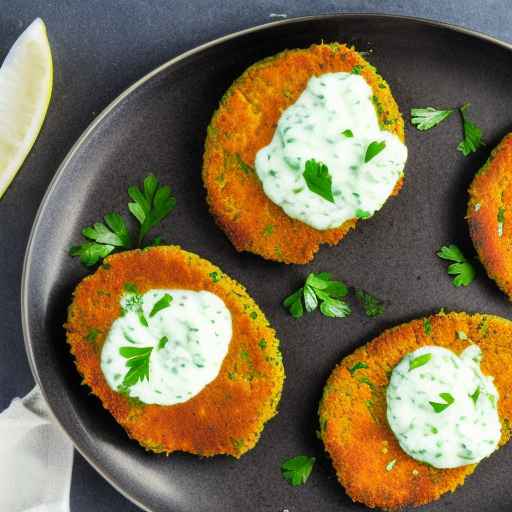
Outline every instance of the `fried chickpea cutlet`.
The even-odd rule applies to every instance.
[[[182,451],[204,456],[227,454],[237,458],[255,446],[265,423],[276,413],[284,378],[284,373],[277,338],[262,312],[243,287],[209,262],[176,246],[162,246],[143,250],[134,250],[109,256],[94,274],[85,278],[75,290],[66,325],[67,339],[78,370],[86,384],[131,437],[147,449],[158,452]]]
[[[509,217],[512,209],[512,133],[507,135],[493,151],[490,157],[482,169],[478,172],[469,189],[469,200],[467,214],[471,238],[481,261],[489,275],[512,300],[512,224]]]
[[[203,180],[211,213],[238,251],[249,251],[275,261],[304,264],[311,261],[322,243],[335,245],[355,226],[358,219],[367,219],[380,209],[389,196],[399,193],[407,152],[404,142],[404,122],[388,85],[359,53],[345,45],[333,43],[286,51],[258,62],[247,69],[226,92],[208,127],[203,164]]]
[[[385,331],[375,339],[342,360],[327,381],[319,408],[320,436],[331,458],[339,480],[353,500],[374,507],[389,509],[426,504],[455,489],[475,470],[477,463],[509,440],[511,434],[512,406],[512,321],[494,316],[451,312],[413,321]]]

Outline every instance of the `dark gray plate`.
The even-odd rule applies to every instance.
[[[435,251],[445,243],[456,242],[468,253],[473,253],[464,219],[467,186],[491,149],[512,125],[512,47],[479,34],[427,21],[376,15],[338,15],[278,22],[221,39],[170,61],[137,83],[105,110],[75,145],[55,176],[39,210],[26,255],[22,300],[25,341],[34,374],[56,418],[88,461],[118,489],[143,508],[156,511],[317,511],[364,510],[345,495],[315,434],[317,426],[316,409],[326,377],[341,358],[385,328],[444,307],[449,310],[481,311],[509,316],[510,305],[480,268],[478,280],[467,289],[454,289],[446,273],[446,264],[435,257]],[[257,447],[238,461],[225,457],[203,460],[182,453],[168,457],[148,454],[131,440],[83,386],[69,356],[62,327],[73,288],[86,273],[77,261],[67,256],[67,248],[80,240],[80,229],[110,210],[126,211],[128,185],[136,183],[150,170],[173,188],[179,205],[161,229],[166,239],[212,260],[246,286],[280,334],[287,376],[279,415],[268,424]],[[421,133],[408,126],[407,141],[410,152],[405,187],[397,199],[390,200],[379,214],[363,224],[336,248],[324,248],[309,266],[283,266],[235,251],[207,212],[200,174],[204,135],[211,115],[225,89],[252,62],[287,48],[303,47],[322,41],[345,41],[364,51],[387,79],[403,112],[414,106],[451,106],[471,101],[471,115],[483,129],[488,147],[466,159],[455,149],[462,132],[456,116],[430,132]],[[357,312],[347,320],[331,320],[314,313],[296,322],[280,306],[281,299],[299,284],[309,271],[327,271],[386,300],[386,315],[372,321]],[[505,448],[484,462],[461,490],[424,509],[435,511],[503,511],[512,505],[511,448]],[[307,486],[293,489],[281,479],[279,468],[282,459],[299,454],[312,454],[319,459]]]

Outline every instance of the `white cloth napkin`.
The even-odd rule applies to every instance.
[[[69,499],[73,457],[73,447],[71,442],[63,431],[54,421],[38,388],[36,387],[23,398],[15,398],[7,409],[0,414],[0,512],[69,512]]]

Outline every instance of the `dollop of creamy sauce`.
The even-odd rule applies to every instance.
[[[501,426],[497,409],[499,395],[491,377],[483,375],[480,368],[481,350],[477,345],[471,345],[458,356],[449,350],[438,346],[425,346],[407,355],[393,370],[387,392],[387,416],[388,422],[402,449],[413,458],[439,468],[452,468],[479,462],[496,450],[501,436]]]
[[[175,289],[152,289],[142,295],[135,293],[126,293],[121,300],[122,316],[114,321],[108,334],[101,353],[101,368],[109,385],[113,390],[125,392],[147,404],[171,405],[187,401],[196,395],[217,376],[227,352],[232,335],[232,321],[230,312],[222,300],[216,295],[207,291],[195,291]],[[132,370],[128,383],[137,381],[127,386],[126,376]],[[142,378],[133,377],[133,372],[137,372]]]
[[[319,230],[334,228],[339,226],[349,219],[369,217],[382,207],[402,174],[407,157],[407,149],[397,136],[380,128],[376,110],[372,100],[373,93],[371,88],[362,76],[343,72],[324,74],[310,79],[306,88],[296,102],[282,113],[271,143],[257,153],[255,163],[256,172],[267,196],[284,210],[287,215]],[[333,203],[310,190],[303,175],[307,160],[314,160],[327,166],[332,182]],[[375,142],[385,144],[384,149],[365,163],[368,147]]]

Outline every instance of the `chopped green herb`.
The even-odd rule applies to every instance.
[[[367,148],[364,159],[364,162],[367,163],[373,159],[376,156],[384,149],[386,145],[385,141],[372,141]]]
[[[459,340],[467,340],[468,338],[467,334],[463,331],[457,331],[457,336]]]
[[[411,360],[409,366],[409,371],[411,371],[422,366],[426,364],[430,361],[432,357],[432,353],[426,353]]]
[[[171,302],[172,302],[173,298],[172,296],[166,293],[154,304],[149,315],[150,318],[154,316],[160,311],[170,306]]]
[[[353,74],[357,74],[357,75],[361,74],[362,68],[362,66],[360,65],[355,65],[352,69],[351,73]]]
[[[325,316],[332,317],[341,317],[348,316],[351,311],[347,303],[339,299],[347,295],[349,289],[343,282],[339,281],[333,280],[331,274],[326,272],[308,274],[305,285],[285,299],[283,304],[294,318],[300,318],[304,313],[304,308],[308,312],[312,312],[320,305],[320,310]]]
[[[100,333],[100,331],[94,328],[91,328],[86,337],[87,341],[91,343],[93,343],[96,341],[97,337]]]
[[[348,138],[353,138],[354,136],[353,131],[349,129],[347,129],[342,132],[342,135]]]
[[[259,347],[263,350],[267,347],[267,343],[265,339],[260,339],[258,343]]]
[[[397,461],[396,459],[392,459],[386,466],[386,471],[391,471],[394,467]]]
[[[365,314],[369,317],[376,317],[381,315],[384,311],[384,306],[382,302],[378,299],[370,294],[361,289],[355,289],[355,295],[358,300],[363,307]]]
[[[472,122],[468,120],[465,111],[470,107],[468,102],[459,109],[462,118],[463,124],[464,139],[458,144],[457,149],[462,152],[464,156],[468,156],[470,153],[475,152],[480,147],[485,145],[482,139],[482,131]]]
[[[356,208],[356,218],[361,219],[367,219],[371,217],[371,216],[370,212],[363,210],[358,208],[357,210]]]
[[[128,293],[135,294],[139,295],[139,292],[135,284],[127,282],[123,286],[124,291]]]
[[[448,266],[448,274],[455,275],[452,281],[455,287],[464,286],[468,286],[474,280],[476,273],[474,266],[468,261],[457,246],[453,244],[441,247],[437,254],[438,257],[455,262]]]
[[[257,313],[254,311],[252,311],[249,316],[250,316],[251,319],[255,320],[257,317]]]
[[[164,348],[168,342],[169,341],[167,336],[163,336],[159,341],[158,345],[158,349],[160,350]]]
[[[297,486],[305,484],[311,474],[316,458],[302,455],[298,455],[283,462],[281,466],[281,472],[284,479],[293,486]]]
[[[220,281],[220,277],[218,273],[219,272],[214,271],[214,272],[209,273],[209,277],[210,277],[213,283],[216,283]]]
[[[127,359],[126,365],[130,368],[129,369],[124,378],[122,385],[124,388],[128,388],[145,379],[149,380],[149,363],[150,357],[153,347],[132,347],[126,346],[120,348],[119,352],[121,356]]]
[[[429,401],[430,404],[436,413],[438,413],[442,412],[448,407],[454,403],[454,399],[452,395],[450,393],[444,392],[445,393],[440,393],[439,396],[443,399],[445,403],[441,403]]]
[[[332,178],[326,165],[313,159],[306,161],[304,173],[303,174],[307,187],[314,193],[320,196],[326,200],[333,203],[335,202],[332,191]]]
[[[478,386],[473,394],[469,395],[472,400],[476,406],[476,404],[480,395],[480,386]]]
[[[349,372],[353,375],[356,371],[360,369],[364,369],[368,368],[368,365],[364,362],[356,362],[350,369],[349,367]]]
[[[424,108],[415,108],[411,109],[411,122],[418,130],[423,131],[428,130],[436,126],[453,114],[455,109],[440,110],[432,107],[428,107]]]
[[[432,326],[430,321],[428,318],[424,318],[426,319],[423,319],[423,329],[426,336],[430,336],[432,332]]]
[[[265,227],[263,232],[264,236],[269,236],[273,233],[274,229],[274,226],[271,224],[270,224],[266,226]]]
[[[254,169],[249,165],[244,162],[241,157],[237,154],[236,156],[238,164],[241,170],[246,174],[250,174],[254,172]]]
[[[503,235],[503,230],[505,219],[505,208],[501,207],[500,207],[498,211],[497,217],[498,225],[498,236],[501,238]]]

